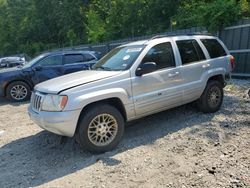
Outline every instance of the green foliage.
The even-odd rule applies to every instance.
[[[178,22],[178,27],[183,28],[193,26],[206,26],[209,31],[216,31],[221,28],[228,25],[232,24],[240,18],[249,17],[249,2],[246,0],[241,0],[239,1],[233,0],[190,0],[188,1],[182,1],[177,14],[175,18]]]
[[[49,49],[52,47],[60,47],[79,44],[87,42],[87,40],[84,22],[85,22],[85,5],[82,0],[52,0],[54,1],[46,0],[41,1],[39,0],[6,0],[6,3],[2,0],[0,3],[0,55],[7,55],[17,53],[25,53],[33,55],[40,51]]]
[[[250,4],[249,0],[240,0],[239,4],[240,2],[240,5],[241,13],[244,18],[249,18],[250,16]]]
[[[155,33],[166,31],[170,24],[170,17],[174,15],[177,9],[178,1],[164,0],[123,0],[112,0],[108,1],[98,0],[94,0],[90,3],[88,12],[86,13],[87,17],[87,26],[89,41],[92,42],[112,40]]]
[[[241,18],[249,18],[250,12],[249,0],[152,0],[63,0],[0,0],[0,56],[18,53],[26,53],[32,56],[39,52],[53,48],[84,44],[89,42],[94,43],[150,34],[154,34],[166,31],[170,29],[172,23],[172,28],[184,28],[196,26],[205,26],[211,31],[216,31],[222,27],[229,25]]]

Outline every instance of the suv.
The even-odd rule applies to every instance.
[[[97,52],[91,51],[61,51],[59,52],[55,52],[45,53],[35,58],[28,63],[25,64],[16,68],[11,68],[0,70],[0,97],[6,97],[10,100],[16,102],[26,101],[26,100],[30,99],[32,88],[37,84],[47,80],[67,74],[79,71],[88,69],[97,62],[98,58],[96,56]]]
[[[95,153],[99,153],[111,150],[117,146],[123,135],[126,122],[137,119],[168,109],[192,102],[197,101],[199,109],[203,112],[208,113],[212,113],[219,110],[223,101],[223,88],[230,77],[230,73],[234,66],[234,59],[229,53],[225,46],[218,38],[204,35],[192,35],[188,36],[155,37],[149,40],[130,43],[116,48],[103,57],[98,63],[94,65],[90,71],[80,72],[47,81],[36,86],[31,101],[28,111],[31,119],[41,127],[56,134],[71,137],[75,135],[78,142],[87,150]]]

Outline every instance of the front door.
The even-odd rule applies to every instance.
[[[176,65],[175,57],[172,46],[170,42],[166,42],[157,45],[151,48],[142,60],[141,64],[148,62],[155,62],[157,66],[157,70],[151,73],[144,75],[140,77],[136,76],[132,79],[132,85],[134,101],[135,108],[137,116],[149,114],[169,108],[176,106],[182,103],[182,97],[181,78],[180,69]]]
[[[43,82],[50,79],[58,77],[64,75],[64,68],[62,64],[62,55],[53,55],[45,58],[36,64],[33,68],[34,74],[33,72],[32,80],[34,84],[35,85],[39,83]]]

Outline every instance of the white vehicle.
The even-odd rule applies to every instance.
[[[41,127],[51,132],[61,135],[71,137],[76,136],[83,147],[90,151],[99,153],[111,150],[117,146],[123,135],[126,122],[144,117],[152,114],[195,101],[197,101],[199,109],[206,113],[211,113],[219,110],[223,101],[223,88],[230,77],[230,73],[234,66],[234,59],[229,53],[224,44],[216,37],[201,35],[157,37],[149,40],[135,42],[118,47],[109,53],[93,66],[93,70],[76,73],[64,76],[44,82],[36,86],[32,96],[29,112],[31,118]]]
[[[25,58],[23,57],[3,57],[5,58],[1,58],[0,61],[0,68],[7,68],[16,67],[22,65],[26,64],[25,63]]]

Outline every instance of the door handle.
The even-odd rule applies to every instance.
[[[210,66],[210,64],[206,64],[201,67],[205,68],[209,68]]]
[[[174,72],[176,73],[171,73],[167,76],[170,78],[174,77],[179,75],[179,72]]]

